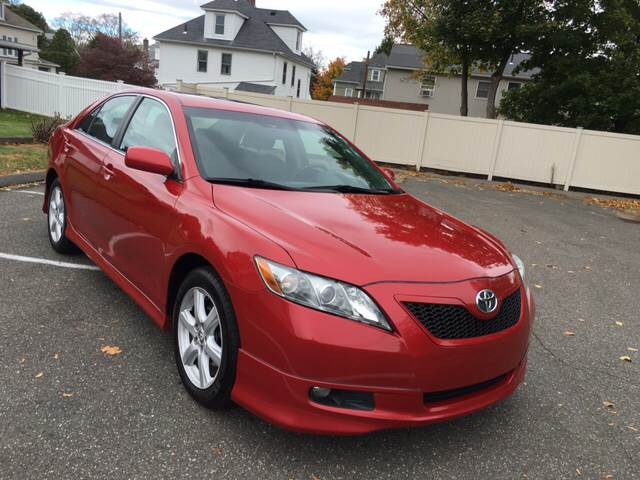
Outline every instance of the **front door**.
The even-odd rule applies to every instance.
[[[125,165],[125,152],[130,147],[137,146],[154,148],[167,153],[173,159],[178,172],[178,154],[171,115],[163,103],[145,96],[138,106],[117,147],[118,152],[112,151],[105,157],[103,182],[104,200],[108,205],[108,221],[107,244],[102,254],[111,263],[146,295],[156,306],[163,308],[162,298],[163,286],[158,275],[153,273],[163,269],[166,247],[165,242],[175,224],[174,206],[183,187],[177,178],[169,178],[156,174],[131,169]]]

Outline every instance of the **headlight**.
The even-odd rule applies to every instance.
[[[512,254],[513,259],[516,264],[523,282],[524,281],[525,275],[525,265],[523,261],[516,255]]]
[[[392,329],[382,312],[365,292],[355,286],[326,278],[317,276],[278,264],[256,256],[256,263],[260,274],[267,287],[275,294],[293,302],[318,310],[391,331]]]

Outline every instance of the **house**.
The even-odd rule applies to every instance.
[[[305,27],[288,11],[256,7],[255,0],[215,0],[201,6],[204,14],[183,24],[177,26],[156,36],[159,62],[158,77],[159,85],[174,86],[178,80],[188,83],[209,84],[216,87],[309,99],[312,63],[302,52]]]
[[[347,65],[342,76],[334,80],[334,95],[344,97],[365,98],[414,104],[427,104],[430,112],[456,115],[460,114],[461,77],[435,74],[423,74],[425,53],[412,45],[398,44],[393,46],[390,56],[384,53],[377,54],[370,60],[366,75],[366,92],[365,88],[365,62],[353,62]],[[477,69],[472,72],[468,85],[469,97],[469,116],[478,117],[485,117],[490,83],[490,73]],[[525,54],[514,54],[510,61],[498,91],[497,105],[507,90],[517,89],[530,80],[535,71],[524,71],[516,74],[514,70],[529,57]]]
[[[41,30],[11,10],[5,0],[0,0],[0,61],[5,61],[10,64],[18,65],[47,72],[55,72],[59,65],[39,58],[38,53],[38,35],[43,34]]]

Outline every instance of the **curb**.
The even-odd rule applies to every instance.
[[[4,176],[0,176],[0,187],[7,187],[11,186],[42,182],[45,180],[46,172],[44,171],[40,171],[38,172],[32,172],[20,174],[10,175]]]

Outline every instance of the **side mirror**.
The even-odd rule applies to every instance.
[[[382,168],[382,170],[385,174],[388,177],[395,182],[396,178],[395,173],[393,170],[386,168]]]
[[[174,172],[174,167],[170,158],[166,153],[156,149],[145,147],[131,147],[127,149],[125,157],[125,163],[129,168],[170,177]]]

